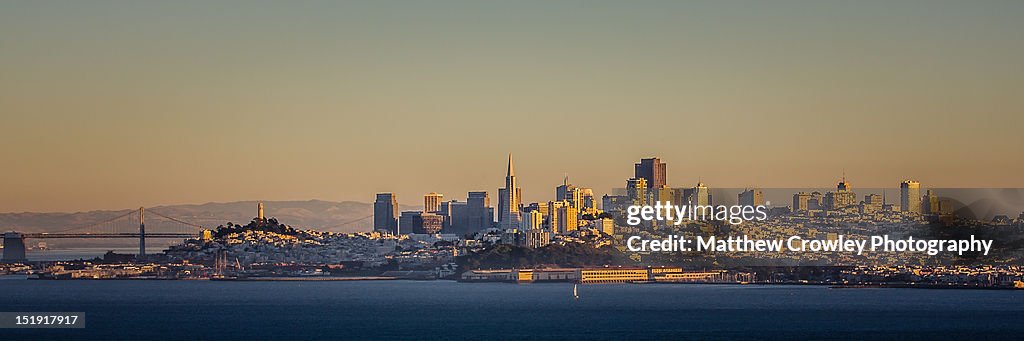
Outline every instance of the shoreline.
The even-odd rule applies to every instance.
[[[1009,291],[1024,290],[1024,288],[985,286],[932,284],[897,283],[849,284],[815,283],[767,283],[745,282],[625,282],[617,284],[646,285],[650,284],[669,285],[733,285],[757,287],[766,286],[808,286],[827,287],[831,289],[921,289],[944,290],[986,290]],[[426,281],[387,276],[325,277],[237,277],[215,278],[167,278],[145,277],[111,278],[82,278],[66,279],[40,278],[27,275],[21,275],[7,274],[0,277],[19,277],[24,276],[24,279],[36,281],[145,281],[149,280],[166,281],[207,281],[230,282],[274,282],[333,281],[345,282],[354,281]],[[513,281],[465,281],[444,279],[426,280],[427,281],[449,281],[457,283],[491,283],[518,284]],[[612,283],[577,283],[584,285],[599,285]]]

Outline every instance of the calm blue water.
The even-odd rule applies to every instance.
[[[571,284],[472,284],[443,281],[304,282],[119,281],[31,281],[13,277],[0,277],[0,311],[86,311],[87,329],[70,330],[0,330],[0,340],[24,339],[28,337],[116,339],[251,338],[337,339],[342,338],[553,338],[684,338],[719,339],[792,338],[1019,337],[1024,330],[1024,291],[988,291],[897,289],[835,289],[807,286],[655,285],[580,285],[580,300],[571,299]]]

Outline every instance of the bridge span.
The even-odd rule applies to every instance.
[[[117,239],[121,238],[130,239],[139,238],[139,257],[145,257],[145,239],[194,238],[199,236],[202,226],[153,212],[154,215],[184,227],[178,231],[170,232],[146,232],[145,219],[145,208],[140,208],[102,222],[77,227],[73,227],[50,233],[23,233],[15,231],[10,231],[2,234],[3,242],[3,251],[2,262],[18,262],[26,260],[26,254],[25,239]],[[122,224],[126,221],[138,222],[138,231],[134,230],[134,226],[127,228]],[[129,228],[133,231],[122,231]]]

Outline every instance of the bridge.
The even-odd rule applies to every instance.
[[[2,260],[6,262],[26,261],[25,239],[97,239],[138,238],[139,244],[139,258],[145,257],[146,239],[173,238],[177,239],[196,238],[204,228],[199,225],[151,211],[151,226],[156,225],[159,229],[146,233],[146,211],[144,207],[140,208],[100,222],[70,227],[57,231],[45,233],[33,233],[7,232],[3,234],[3,253]]]

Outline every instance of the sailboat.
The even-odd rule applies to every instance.
[[[573,290],[573,295],[574,299],[578,299],[579,298],[577,290],[577,284],[574,283]]]

